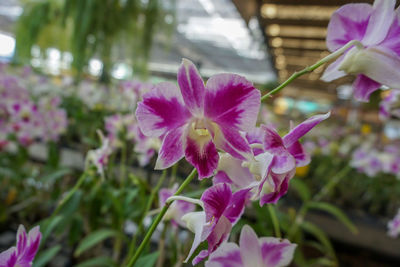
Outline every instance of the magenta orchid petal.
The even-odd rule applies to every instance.
[[[291,243],[285,239],[269,237],[263,237],[265,238],[260,238],[259,242],[260,242],[263,259],[263,266],[285,266],[289,265],[293,258],[294,252],[297,245]]]
[[[261,248],[259,244],[258,238],[256,234],[250,226],[246,225],[244,225],[241,231],[239,243],[240,250],[242,261],[244,266],[261,266],[262,261],[262,257]],[[274,266],[276,265],[271,265]]]
[[[226,209],[231,201],[232,197],[232,192],[227,184],[216,184],[203,192],[201,199],[204,203],[204,208],[206,215],[206,221],[210,221],[214,218],[218,219],[223,215]]]
[[[155,167],[155,169],[163,169],[167,168],[171,166],[181,159],[184,155],[183,141],[182,137],[186,127],[185,126],[181,126],[170,131],[164,136]]]
[[[350,41],[353,40],[357,40],[361,41],[364,37],[367,29],[367,25],[373,10],[371,5],[362,3],[360,4],[351,4],[345,5],[341,7],[332,15],[328,26],[327,35],[327,46],[330,51],[334,51],[340,48]]]
[[[276,173],[285,173],[296,167],[295,166],[295,160],[293,156],[288,152],[284,146],[283,140],[275,130],[267,126],[263,125],[261,126],[264,131],[264,142],[265,150],[269,152],[275,156],[272,168],[272,171]]]
[[[233,182],[230,178],[225,171],[220,170],[214,175],[213,180],[213,185],[220,183],[232,184]]]
[[[316,115],[311,117],[305,121],[301,123],[293,129],[286,135],[281,139],[283,139],[283,143],[285,147],[289,147],[297,141],[322,121],[326,119],[330,116],[330,112],[329,112],[325,114]]]
[[[213,253],[210,255],[209,260],[205,263],[205,267],[243,267],[243,263],[241,257],[240,250],[237,244],[233,243],[224,243]]]
[[[367,102],[369,99],[370,95],[381,87],[381,84],[378,83],[364,75],[360,74],[361,75],[357,75],[357,77],[353,84],[354,96],[358,101]]]
[[[221,131],[217,130],[214,137],[214,141],[217,147],[222,150],[226,152],[239,159],[243,160],[251,157],[251,149],[246,139],[238,132],[231,128],[226,127],[221,129]]]
[[[178,71],[177,78],[180,89],[185,103],[188,109],[195,115],[203,115],[204,105],[205,92],[205,88],[204,83],[201,77],[193,63],[187,59],[183,59],[180,67]]]
[[[244,131],[252,129],[255,125],[260,105],[260,92],[248,81],[242,76],[231,74],[219,74],[213,76],[208,80],[206,85],[205,108],[205,116],[209,118],[222,127],[231,127],[235,129]]]
[[[385,40],[381,43],[379,45],[394,52],[397,56],[400,56],[400,38],[397,37],[400,36],[400,10],[398,7],[397,12],[397,16],[394,21],[389,31]]]
[[[141,131],[148,136],[159,136],[171,130],[178,128],[187,123],[191,115],[185,105],[181,94],[178,88],[173,84],[168,82],[164,82],[157,85],[149,92],[143,96],[143,101],[138,103],[138,106],[136,111],[136,115]]]
[[[0,254],[0,267],[13,267],[16,265],[17,261],[17,251],[15,247],[12,247],[7,250],[1,253]]]
[[[250,198],[250,188],[246,189],[243,189],[233,193],[231,201],[229,206],[228,206],[223,214],[232,224],[235,224],[240,218],[244,211],[245,207],[245,206]]]
[[[396,5],[396,0],[374,0],[373,10],[370,17],[364,38],[362,40],[363,45],[373,45],[378,44],[383,41],[386,37],[389,30],[396,15],[394,11],[395,3]]]
[[[294,143],[289,147],[288,146],[288,150],[293,157],[295,158],[296,162],[296,166],[299,167],[305,166],[309,164],[311,160],[311,158],[310,156],[299,142],[298,141]]]
[[[195,166],[198,171],[198,175],[199,179],[210,177],[213,173],[216,168],[217,168],[219,156],[215,146],[210,136],[198,136],[196,132],[190,129],[184,145],[185,147],[185,156],[188,162]]]
[[[295,168],[289,172],[284,174],[277,174],[271,173],[268,180],[264,186],[263,189],[264,190],[263,194],[260,199],[260,206],[262,206],[266,204],[273,203],[275,204],[281,197],[287,193],[290,179],[294,176],[295,172]]]
[[[39,230],[39,226],[35,227],[27,234],[24,227],[21,224],[18,229],[17,236],[17,243],[16,247],[12,247],[5,251],[0,254],[0,267],[13,267],[17,266],[26,267],[32,267],[32,262],[38,250],[40,243],[41,238],[41,234]]]
[[[218,221],[213,230],[208,236],[207,238],[208,246],[208,250],[204,250],[202,251],[193,259],[192,264],[195,265],[202,261],[218,248],[221,244],[227,240],[231,231],[232,227],[232,225],[228,219],[224,216],[222,216]]]
[[[28,237],[25,229],[23,225],[21,225],[18,227],[17,236],[17,250],[18,254],[20,254],[24,252],[27,246],[28,242]]]

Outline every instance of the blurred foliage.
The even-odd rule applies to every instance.
[[[18,63],[28,63],[31,57],[32,48],[36,45],[40,48],[42,58],[46,58],[45,49],[52,47],[65,51],[71,52],[73,59],[72,66],[77,78],[80,78],[90,59],[94,57],[99,58],[103,63],[103,69],[100,81],[106,82],[110,81],[110,72],[115,61],[129,59],[135,73],[146,75],[146,66],[156,29],[170,34],[174,24],[167,17],[175,17],[175,0],[160,1],[156,0],[150,0],[144,1],[136,0],[36,0],[34,1],[24,1],[24,11],[17,24],[16,31],[16,53],[14,61]]]

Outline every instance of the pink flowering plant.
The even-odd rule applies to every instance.
[[[63,99],[58,96],[34,97],[14,78],[0,75],[0,151],[7,148],[12,141],[26,147],[37,141],[57,141],[67,128],[66,111],[61,108],[62,104],[75,106],[71,110],[73,127],[88,147],[97,147],[88,151],[82,175],[51,211],[51,216],[42,222],[43,238],[37,226],[27,234],[22,225],[18,230],[16,247],[12,247],[0,254],[0,267],[19,266],[31,266],[40,243],[54,237],[49,234],[69,228],[70,241],[75,244],[73,254],[74,259],[90,257],[89,249],[112,250],[112,255],[88,260],[92,264],[103,263],[112,266],[144,266],[176,261],[213,267],[288,266],[293,261],[302,267],[320,259],[305,259],[304,249],[311,244],[324,256],[321,261],[335,266],[339,264],[328,238],[320,228],[306,219],[309,210],[329,212],[355,234],[357,230],[345,213],[331,204],[324,201],[353,169],[373,177],[381,173],[398,174],[400,154],[393,146],[378,150],[350,142],[351,149],[336,147],[333,141],[340,133],[328,128],[326,137],[321,134],[323,126],[331,115],[330,111],[312,116],[297,124],[287,121],[283,130],[269,120],[257,125],[257,117],[270,118],[261,104],[299,77],[329,62],[322,79],[328,82],[349,74],[356,76],[353,86],[354,99],[366,102],[372,93],[383,86],[391,88],[390,94],[381,102],[381,118],[386,119],[397,116],[398,93],[400,86],[400,19],[393,0],[377,0],[372,4],[348,4],[334,12],[327,31],[327,47],[332,53],[311,66],[295,73],[280,85],[264,95],[246,78],[236,74],[226,73],[217,74],[204,81],[194,63],[184,58],[177,72],[177,83],[163,82],[154,85],[130,81],[116,83],[117,96],[113,101],[111,84],[99,86],[89,81],[80,84],[77,91]],[[327,176],[327,181],[318,192],[311,191],[303,180],[295,178],[297,172],[308,166],[314,172]],[[335,169],[328,173],[320,162],[312,160],[311,153],[329,155],[333,146],[335,151],[332,158],[347,155],[347,162],[335,161]],[[299,209],[283,212],[279,207],[291,189],[300,196]],[[399,214],[388,225],[390,237],[399,235]],[[158,251],[144,256],[150,242],[158,240]],[[315,142],[303,142],[302,138],[313,134],[319,139]],[[166,244],[177,252],[166,260]],[[79,118],[91,123],[88,129],[80,129]],[[188,167],[193,169],[184,181],[178,180],[181,173],[189,173]],[[192,184],[201,189],[191,192],[185,192]],[[305,242],[310,234],[318,241]],[[99,143],[93,135],[99,128]],[[30,70],[26,69],[23,74],[30,77]]]

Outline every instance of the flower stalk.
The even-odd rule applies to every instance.
[[[325,57],[320,60],[311,66],[307,67],[300,71],[294,73],[285,81],[277,87],[261,97],[261,102],[265,101],[267,99],[272,95],[277,93],[296,79],[301,76],[305,74],[309,73],[313,71],[322,65],[338,57],[348,50],[350,48],[353,46],[357,47],[358,49],[362,49],[363,47],[362,43],[356,40],[351,40],[353,41],[349,41],[346,45]]]
[[[144,249],[150,240],[151,237],[167,211],[172,202],[166,202],[162,209],[153,222],[146,234],[143,240],[133,256],[134,257],[131,257],[127,265],[128,267],[132,267],[136,263]],[[192,171],[178,189],[174,195],[176,196],[180,194],[192,180],[193,180],[197,173],[196,169],[193,169]]]

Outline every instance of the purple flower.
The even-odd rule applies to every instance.
[[[388,223],[388,234],[390,237],[397,238],[400,233],[400,208],[394,218],[390,221]]]
[[[384,85],[394,88],[400,88],[400,18],[394,9],[396,2],[395,0],[375,0],[374,5],[364,4],[351,4],[345,5],[338,9],[333,15],[328,26],[327,39],[327,46],[330,51],[336,51],[352,40],[357,40],[362,44],[363,48],[357,47],[352,48],[339,58],[326,69],[322,79],[328,82],[344,76],[347,74],[354,74],[358,76],[353,84],[354,93],[354,97],[361,101],[368,101],[370,94]]]
[[[236,244],[227,242],[223,244],[215,251],[210,255],[209,260],[205,263],[205,267],[266,267],[264,266],[273,267],[287,266],[292,261],[294,252],[297,245],[289,242],[288,240],[279,238],[267,237],[257,238],[257,236],[253,229],[250,226],[246,225],[242,228],[239,242],[239,246]]]
[[[177,200],[172,203],[169,208],[167,212],[163,218],[165,220],[171,220],[171,223],[175,226],[179,225],[183,227],[187,225],[182,221],[182,216],[186,214],[195,210],[195,205],[192,203],[187,202],[182,200]],[[178,184],[175,184],[171,189],[164,188],[159,191],[159,204],[161,208],[166,202],[168,198],[174,195],[174,194],[178,188]]]
[[[140,128],[145,135],[157,137],[164,136],[155,169],[164,169],[170,167],[184,156],[198,171],[200,179],[211,176],[216,168],[219,160],[217,149],[225,151],[236,157],[244,159],[251,154],[251,150],[241,132],[251,130],[255,125],[260,104],[260,92],[251,83],[241,76],[232,74],[220,74],[212,76],[205,85],[193,63],[183,58],[182,64],[178,71],[177,77],[179,89],[174,84],[166,82],[158,84],[148,93],[143,96],[143,101],[139,103],[136,113]]]
[[[260,128],[247,134],[248,141],[253,148],[254,160],[245,161],[243,162],[228,155],[221,156],[218,168],[218,172],[214,179],[214,183],[224,182],[229,183],[240,189],[247,188],[251,188],[253,193],[252,200],[260,199],[260,206],[269,203],[275,203],[287,192],[290,179],[294,176],[296,167],[306,166],[309,162],[310,158],[298,140],[323,120],[329,117],[330,113],[313,116],[297,126],[282,138],[279,135],[273,128],[266,126]]]
[[[97,131],[100,138],[102,144],[100,148],[93,150],[88,151],[88,153],[86,159],[86,165],[92,164],[96,167],[98,174],[102,177],[104,177],[104,170],[108,164],[108,160],[113,151],[110,145],[110,141],[109,138],[104,137],[101,131]]]
[[[198,212],[191,212],[183,216],[182,219],[190,230],[196,234],[189,254],[185,261],[189,260],[192,255],[200,243],[207,240],[208,244],[208,249],[200,252],[193,260],[193,265],[195,265],[207,257],[211,253],[217,249],[219,245],[226,241],[234,224],[238,221],[244,210],[245,205],[249,197],[249,189],[241,190],[233,193],[228,185],[224,183],[220,183],[205,190],[201,198],[204,207],[204,211]]]
[[[29,231],[28,236],[23,225],[20,225],[18,229],[16,247],[12,247],[5,251],[0,254],[0,267],[32,267],[32,262],[38,250],[41,238],[41,234],[39,230],[39,226],[35,227]]]
[[[135,126],[134,124],[134,129],[135,133],[134,138],[135,141],[134,150],[138,155],[137,156],[139,163],[140,166],[144,166],[148,164],[157,151],[160,149],[161,145],[161,141],[159,137],[149,137],[144,135],[140,129],[137,124]]]
[[[382,120],[386,120],[390,118],[391,116],[396,117],[400,119],[400,90],[391,90],[387,96],[381,101],[379,111],[379,116]]]

